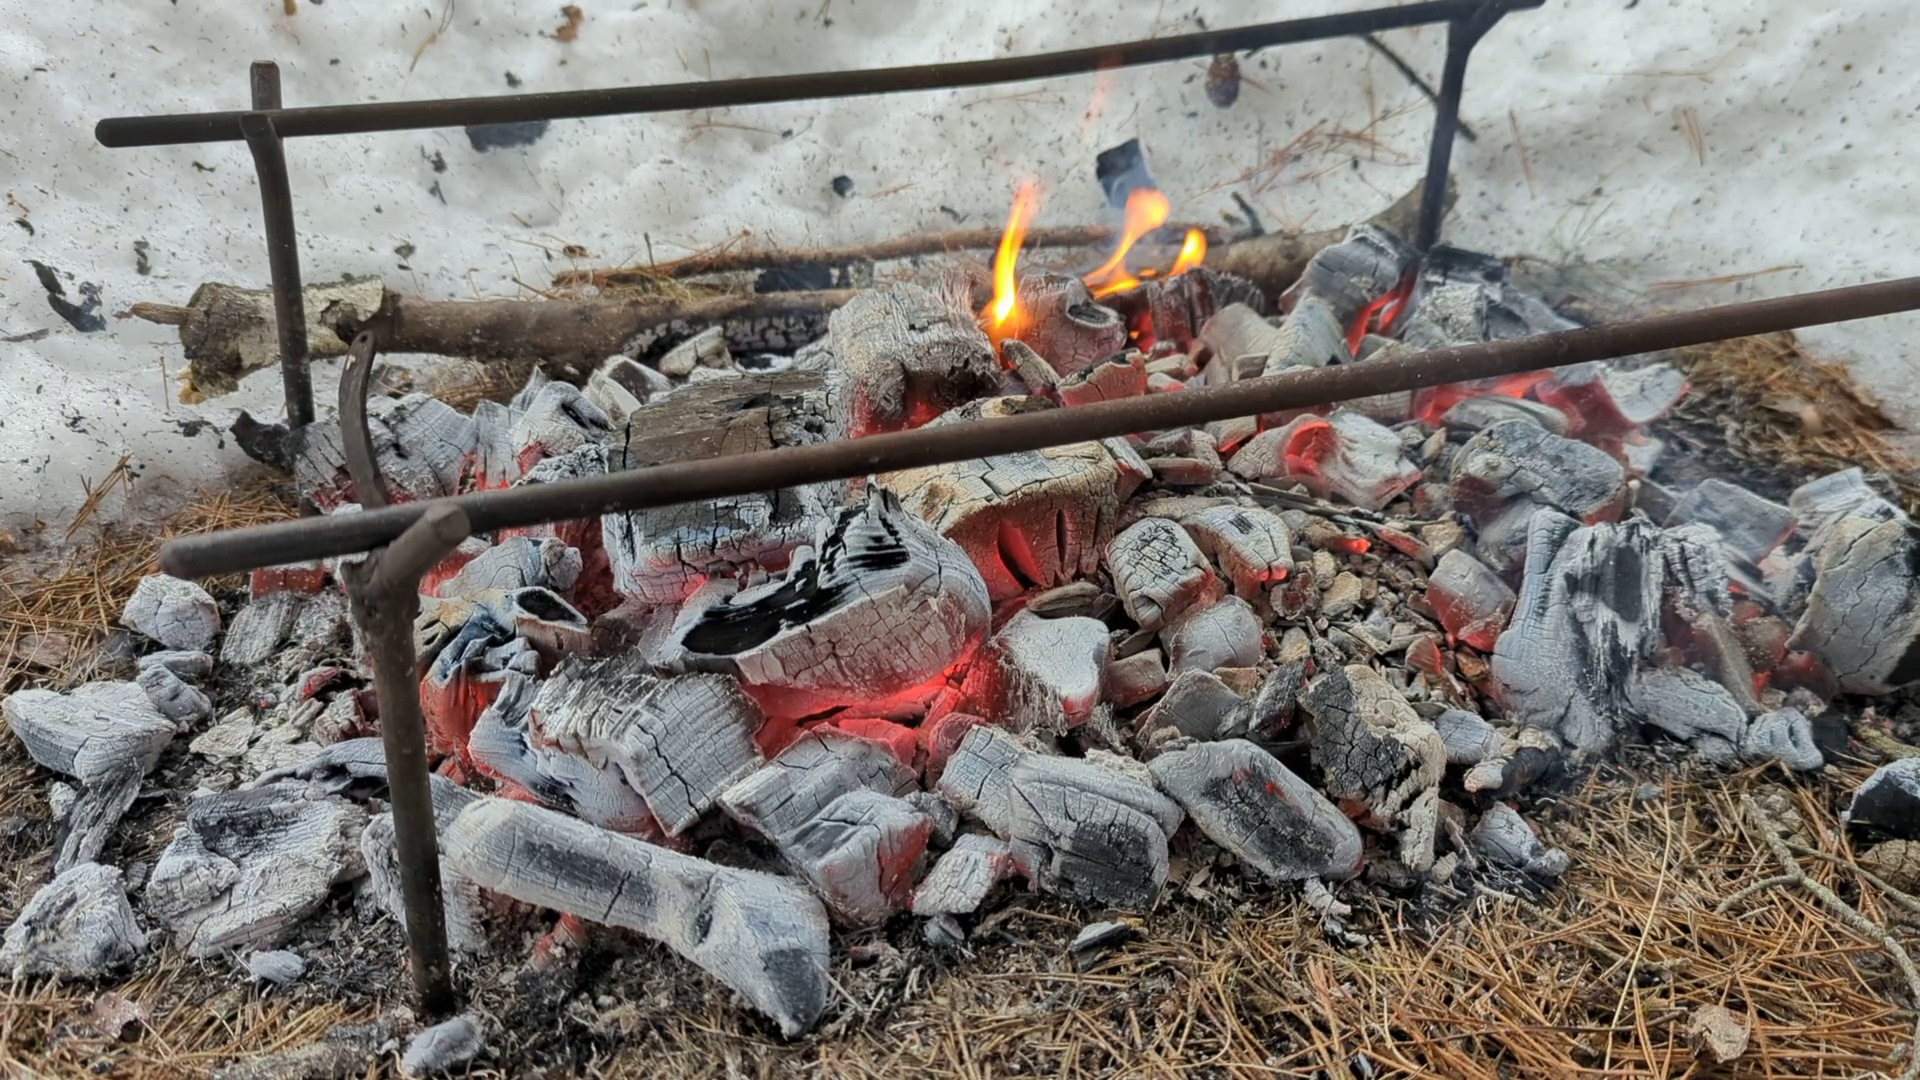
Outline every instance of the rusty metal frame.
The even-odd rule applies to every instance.
[[[342,376],[339,414],[349,472],[365,513],[173,541],[160,554],[166,570],[185,577],[367,551],[365,558],[341,566],[353,613],[368,645],[380,707],[415,992],[425,1013],[442,1016],[458,1006],[450,974],[413,631],[420,577],[472,532],[711,497],[1191,423],[1654,348],[1657,340],[1709,340],[1726,322],[1681,322],[1659,327],[1616,327],[1322,371],[1305,378],[1285,376],[1224,388],[1070,410],[1063,416],[1031,416],[659,468],[629,474],[392,507],[376,467],[366,419],[366,393],[378,336],[370,329],[356,336]],[[1427,0],[1419,3],[1023,57],[846,72],[468,99],[284,108],[277,65],[253,64],[248,111],[101,119],[95,129],[100,144],[119,147],[245,140],[254,159],[260,187],[287,417],[295,430],[315,420],[295,217],[283,141],[296,137],[645,113],[988,85],[1352,36],[1426,24],[1446,23],[1449,35],[1414,246],[1424,253],[1437,239],[1467,60],[1475,44],[1509,11],[1540,7],[1546,0]],[[1893,309],[1880,294],[1854,301],[1866,315]],[[1772,323],[1823,321],[1795,308],[1773,314]],[[1906,307],[1920,306],[1911,287],[1897,296]]]

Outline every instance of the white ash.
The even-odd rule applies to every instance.
[[[122,873],[118,868],[84,861],[61,871],[53,880],[36,891],[0,940],[0,968],[17,980],[30,975],[51,974],[76,978],[95,978],[130,963],[146,950],[147,941],[127,900]]]
[[[1824,757],[1815,742],[1811,720],[1797,709],[1789,707],[1762,714],[1753,720],[1739,745],[1744,756],[1752,760],[1775,760],[1795,771],[1811,772],[1821,769],[1825,763]]]
[[[149,575],[139,580],[120,617],[124,625],[169,649],[204,651],[211,646],[222,625],[218,608],[212,597],[197,584],[165,575]]]
[[[288,985],[299,980],[306,973],[307,963],[299,954],[289,950],[255,951],[247,957],[246,966],[249,975],[253,980],[280,986]]]
[[[419,1077],[454,1071],[468,1064],[485,1049],[489,1026],[485,1019],[474,1013],[465,1013],[418,1032],[408,1042],[400,1062],[401,1074],[408,1077]]]
[[[210,653],[202,650],[164,650],[137,657],[137,667],[143,671],[150,667],[161,666],[185,681],[204,679],[212,673],[214,662]]]
[[[188,684],[165,665],[155,664],[142,667],[136,680],[159,712],[183,730],[202,720],[212,717],[213,707],[207,696]]]

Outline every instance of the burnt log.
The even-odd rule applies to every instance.
[[[465,742],[466,754],[482,773],[514,784],[545,805],[563,809],[597,825],[626,832],[647,832],[656,826],[647,802],[613,763],[593,760],[550,746],[536,734],[530,721],[530,708],[542,685],[520,672],[507,672],[499,681],[497,696],[480,714]]]
[[[1628,685],[1627,702],[1640,720],[1681,741],[1699,745],[1704,740],[1718,740],[1710,745],[1716,749],[1741,746],[1747,734],[1747,716],[1729,691],[1713,680],[1685,668],[1655,668],[1637,671]]]
[[[1595,446],[1554,435],[1527,421],[1506,421],[1476,434],[1456,453],[1449,477],[1457,507],[1481,520],[1490,517],[1518,499],[1555,509],[1588,525],[1617,517],[1626,497],[1626,477],[1621,465]]]
[[[845,510],[819,528],[813,549],[802,551],[784,576],[706,608],[676,640],[681,662],[691,668],[731,673],[770,713],[793,718],[848,704],[882,709],[925,702],[944,673],[970,656],[986,632],[990,615],[987,586],[961,547],[906,511],[892,492],[874,485],[862,505]]]
[[[1404,458],[1401,441],[1391,430],[1352,410],[1340,408],[1327,417],[1304,415],[1253,437],[1228,462],[1236,475],[1252,480],[1278,478],[1301,481],[1320,499],[1334,494],[1363,509],[1376,511],[1422,479],[1420,470]]]
[[[204,651],[209,649],[221,626],[218,608],[212,597],[196,583],[161,574],[143,576],[126,604],[121,617],[122,624],[170,649]]]
[[[191,956],[208,956],[246,946],[272,946],[285,940],[304,918],[323,905],[333,886],[364,874],[357,840],[368,819],[364,810],[340,798],[309,793],[304,782],[284,781],[253,789],[208,795],[196,801],[153,869],[146,890],[147,909],[169,925]]]
[[[569,659],[541,684],[528,709],[528,721],[541,743],[581,758],[615,768],[669,836],[679,835],[717,803],[723,791],[762,763],[754,740],[766,718],[732,678],[715,674],[691,674],[662,679],[654,676],[646,662],[630,654],[601,660]]]
[[[1087,722],[1103,699],[1103,679],[1111,652],[1107,627],[1097,620],[1078,616],[1047,620],[1022,609],[988,639],[968,673],[963,692],[980,713],[1016,731],[1060,735]]]
[[[1864,502],[1820,530],[1820,544],[1813,558],[1815,577],[1788,645],[1789,649],[1811,651],[1827,664],[1843,692],[1881,695],[1920,678],[1920,535],[1920,530],[1898,509],[1878,498]]]
[[[1358,866],[1363,850],[1356,826],[1329,801],[1271,755],[1248,741],[1238,739],[1195,745],[1155,756],[1149,767],[1158,786],[1177,801],[1205,835],[1263,875],[1275,880],[1349,876]]]
[[[1304,234],[1269,234],[1210,249],[1205,266],[1241,276],[1253,282],[1266,296],[1278,296],[1296,284],[1316,254],[1340,243],[1350,235],[1355,226],[1330,229]],[[1368,221],[1393,235],[1411,236],[1419,218],[1422,190],[1418,185]],[[1458,194],[1449,183],[1445,195],[1445,207],[1449,210]]]
[[[969,833],[959,836],[949,850],[942,854],[912,894],[911,907],[913,914],[924,917],[972,914],[980,908],[998,885],[1014,872],[1011,849],[1006,841],[985,835]]]
[[[1470,835],[1470,844],[1475,852],[1499,865],[1521,870],[1545,878],[1558,878],[1569,868],[1570,860],[1564,851],[1548,848],[1519,813],[1504,803],[1495,802],[1484,813]]]
[[[1207,671],[1187,670],[1173,680],[1162,697],[1142,717],[1137,727],[1136,738],[1144,746],[1160,731],[1169,730],[1185,737],[1204,741],[1223,738],[1240,718],[1239,711],[1244,703],[1241,696],[1215,675]]]
[[[551,300],[434,301],[387,291],[377,280],[313,284],[304,289],[310,351],[315,360],[345,355],[348,341],[363,327],[379,326],[382,352],[436,354],[486,360],[536,360],[558,373],[583,377],[613,353],[644,356],[717,324],[731,347],[740,352],[792,350],[823,335],[828,314],[858,294],[850,289],[670,299],[652,297]],[[133,305],[130,314],[148,321],[176,325],[189,369],[182,380],[181,401],[192,404],[233,392],[248,373],[279,364],[271,292],[209,282],[197,288],[185,307],[147,303]]]
[[[531,904],[645,934],[702,968],[739,993],[792,1037],[815,1024],[828,1003],[829,925],[821,904],[795,882],[770,875],[725,867],[616,834],[548,810],[506,800],[484,799],[462,812],[448,832],[447,859],[458,872],[485,888]]]
[[[1453,550],[1441,557],[1429,577],[1426,598],[1448,635],[1450,641],[1461,641],[1482,652],[1492,651],[1514,608],[1517,597],[1501,578],[1482,563],[1461,551]]]
[[[33,894],[0,940],[0,969],[16,980],[35,975],[48,974],[71,978],[97,978],[134,961],[148,946],[127,898],[120,869],[87,861],[65,869]]]
[[[1299,278],[1288,291],[1285,301],[1291,308],[1310,297],[1322,298],[1341,327],[1353,322],[1362,310],[1399,286],[1418,265],[1420,255],[1401,238],[1407,230],[1370,223],[1354,226],[1341,241],[1324,247],[1309,260]]]
[[[1144,464],[1118,440],[1105,440],[887,473],[877,480],[898,493],[904,506],[960,546],[977,569],[994,601],[1010,599],[1034,587],[1049,588],[1094,575],[1101,551],[1114,534],[1121,504],[1137,487]],[[947,414],[951,417],[1005,415],[1022,407],[1003,399]]]
[[[1011,811],[1011,772],[1015,764],[1033,751],[1033,747],[1007,732],[992,726],[971,726],[949,758],[935,790],[964,815],[983,824],[1002,837],[1007,834]]]
[[[1324,773],[1326,792],[1337,798],[1358,801],[1383,821],[1403,822],[1419,799],[1438,786],[1447,762],[1447,750],[1438,732],[1417,714],[1384,677],[1362,664],[1328,670],[1308,684],[1298,701],[1309,717],[1307,731],[1312,762]]]
[[[1762,714],[1752,720],[1740,745],[1741,753],[1751,761],[1777,761],[1793,771],[1811,772],[1821,769],[1825,763],[1825,758],[1816,742],[1812,721],[1798,709],[1789,707]]]
[[[176,725],[160,713],[139,684],[87,683],[64,695],[41,689],[20,690],[0,701],[0,715],[37,765],[80,781],[81,794],[67,813],[64,832],[54,859],[55,873],[95,860],[139,789],[140,784],[176,733]]]
[[[1142,629],[1155,630],[1205,598],[1216,581],[1197,545],[1181,526],[1165,518],[1148,517],[1136,522],[1114,537],[1107,547],[1104,560],[1127,613]]]
[[[1005,833],[1016,867],[1041,890],[1102,904],[1143,909],[1151,904],[1168,876],[1168,842],[1184,817],[1179,807],[1142,780],[1085,759],[1070,759],[1041,754],[1025,754],[1007,771],[1007,816]]]
[[[1145,395],[1149,387],[1144,357],[1139,351],[1130,349],[1115,353],[1082,369],[1060,381],[1055,388],[1055,395],[1063,405],[1070,407]]]
[[[1179,516],[1179,522],[1204,554],[1216,564],[1231,583],[1235,595],[1251,603],[1265,603],[1268,590],[1288,578],[1294,567],[1291,532],[1282,517],[1261,507],[1228,504],[1209,507]]]
[[[785,858],[816,891],[839,922],[856,928],[880,924],[904,904],[933,826],[932,819],[901,797],[917,789],[913,776],[881,743],[832,731],[818,731],[802,737],[771,762],[734,785],[722,797],[727,814],[770,839]]]
[[[1606,362],[1594,362],[1555,370],[1532,390],[1540,401],[1561,411],[1568,417],[1570,436],[1590,441],[1632,433],[1662,417],[1688,389],[1685,375],[1667,364],[1651,364],[1629,370]]]
[[[1264,627],[1259,617],[1248,603],[1236,596],[1228,596],[1209,603],[1193,606],[1161,631],[1170,659],[1169,669],[1174,675],[1187,671],[1212,671],[1225,667],[1252,667],[1264,656]]]
[[[1757,495],[1743,487],[1715,478],[1707,478],[1680,498],[1665,522],[1669,526],[1697,523],[1711,526],[1718,534],[1723,545],[1737,557],[1756,564],[1762,561],[1794,531],[1796,523],[1793,513],[1786,507]]]
[[[1018,284],[1015,314],[1008,333],[1032,348],[1062,380],[1075,375],[1124,350],[1128,340],[1127,324],[1117,312],[1095,301],[1087,286],[1076,276],[1050,273],[1023,277]]]
[[[861,292],[830,316],[827,344],[835,360],[828,374],[828,388],[842,434],[848,438],[915,427],[966,401],[998,393],[1001,370],[992,346],[961,297],[948,292],[937,293],[904,282]]]

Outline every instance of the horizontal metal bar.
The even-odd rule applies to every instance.
[[[661,85],[469,98],[293,108],[270,113],[275,130],[284,138],[689,110],[976,86],[1037,79],[1382,31],[1465,18],[1481,8],[1481,0],[1429,0],[1425,2],[1021,57],[888,68]],[[102,119],[96,126],[96,140],[109,148],[239,140],[240,111]],[[1538,7],[1546,0],[1500,0],[1510,11]]]
[[[160,564],[170,575],[200,577],[366,551],[394,540],[429,507],[450,502],[465,511],[474,530],[484,532],[829,481],[1349,400],[1389,393],[1920,309],[1920,277],[1889,281],[1594,326],[1576,330],[1288,373],[1231,384],[849,440],[756,452],[482,493],[173,540],[160,549]]]

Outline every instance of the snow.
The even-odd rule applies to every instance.
[[[397,5],[301,0],[291,17],[277,3],[49,4],[0,0],[0,180],[9,196],[0,228],[0,338],[46,331],[38,340],[0,344],[0,523],[61,522],[124,453],[138,471],[131,502],[116,495],[102,513],[134,511],[244,462],[224,430],[238,408],[278,415],[278,377],[261,372],[230,397],[183,407],[162,371],[184,365],[172,329],[113,316],[137,300],[181,303],[202,280],[265,285],[267,270],[251,161],[242,143],[109,151],[93,141],[92,124],[104,116],[243,108],[250,59],[280,61],[288,105],[459,96],[718,78],[1001,56],[1221,26],[1366,6],[1353,0],[1284,6],[1241,0],[1202,4],[894,0],[585,0],[576,40],[556,40],[560,7],[460,0],[435,38],[446,0]],[[674,256],[749,231],[755,243],[837,243],[1002,220],[1013,184],[1030,175],[1044,184],[1043,224],[1095,221],[1103,211],[1091,164],[1096,151],[1137,135],[1179,218],[1216,220],[1236,190],[1254,200],[1270,227],[1327,227],[1366,215],[1417,181],[1431,112],[1403,79],[1359,40],[1269,50],[1243,64],[1249,81],[1230,110],[1206,102],[1201,60],[1004,87],[658,116],[557,122],[532,146],[477,151],[460,129],[297,140],[288,144],[307,280],[378,274],[392,287],[433,297],[512,296],[573,264],[562,247],[582,245],[592,266]],[[1801,0],[1551,0],[1546,9],[1511,14],[1475,52],[1463,115],[1481,138],[1455,147],[1460,202],[1446,236],[1484,250],[1586,260],[1588,276],[1678,307],[1920,273],[1911,232],[1919,77],[1897,45],[1912,22],[1908,0],[1823,4]],[[1901,419],[1920,422],[1920,381],[1909,376],[1920,318],[1903,316],[1808,334],[1816,347],[1848,358]],[[54,269],[70,302],[97,285],[105,329],[83,334],[53,311],[30,258]],[[1436,81],[1444,31],[1434,26],[1384,37]],[[1298,159],[1278,174],[1235,180],[1318,123]],[[1732,286],[1651,289],[1651,284],[1779,268]],[[322,403],[334,394],[331,363],[315,372]],[[1369,129],[1371,145],[1327,133]],[[136,241],[144,241],[151,273],[137,271]]]

